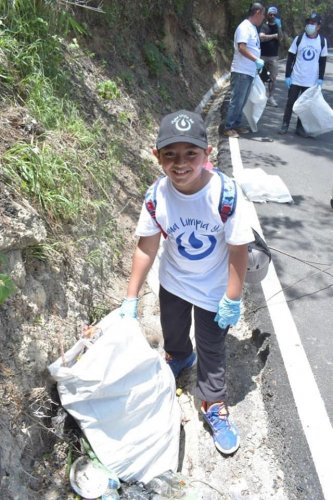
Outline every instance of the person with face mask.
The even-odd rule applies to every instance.
[[[314,12],[305,19],[305,29],[303,34],[295,37],[289,49],[286,65],[285,78],[285,83],[288,89],[288,96],[283,118],[283,122],[279,132],[281,134],[287,134],[292,114],[293,105],[299,96],[311,86],[318,85],[322,88],[325,71],[327,54],[327,40],[319,34],[321,23],[321,16]],[[305,137],[307,136],[302,125],[298,118],[296,128],[296,134]]]

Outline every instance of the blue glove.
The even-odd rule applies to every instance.
[[[256,68],[259,72],[261,71],[264,66],[265,62],[261,59],[259,58],[255,60]]]
[[[281,19],[276,17],[275,18],[275,23],[280,30],[282,26],[282,24]]]
[[[316,83],[317,86],[322,87],[323,85],[323,80],[322,79],[318,79]]]
[[[138,298],[127,298],[123,300],[123,301],[120,308],[120,316],[123,317],[127,317],[137,319],[138,317]]]
[[[286,77],[285,80],[285,84],[287,87],[289,89],[292,83],[291,77]]]
[[[215,322],[217,322],[220,328],[223,329],[230,325],[235,325],[238,321],[240,317],[240,310],[241,300],[230,300],[225,293],[219,303],[218,311],[214,319]]]

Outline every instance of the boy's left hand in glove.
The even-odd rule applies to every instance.
[[[217,322],[220,328],[223,329],[227,328],[227,326],[232,325],[236,325],[240,317],[240,310],[241,300],[230,300],[225,293],[220,302],[219,301],[218,311],[214,319],[215,322]]]
[[[122,303],[120,309],[120,316],[123,317],[128,317],[136,319],[138,318],[138,298],[134,297],[136,298],[125,298]]]

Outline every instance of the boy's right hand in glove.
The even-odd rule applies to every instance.
[[[136,297],[132,298],[125,298],[122,303],[120,309],[120,316],[123,317],[127,317],[137,319],[138,317],[138,300],[140,300]]]
[[[218,311],[214,319],[215,322],[217,322],[220,328],[223,329],[227,328],[227,326],[231,325],[235,325],[238,321],[240,317],[240,310],[241,300],[230,300],[225,293],[220,302],[219,301]]]

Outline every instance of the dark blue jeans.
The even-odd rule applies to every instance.
[[[285,125],[289,126],[293,110],[293,106],[296,101],[301,94],[306,90],[309,88],[292,84],[289,89],[288,92],[288,97],[284,113],[283,121],[283,125]],[[296,129],[299,130],[303,131],[304,130],[300,120],[298,117],[297,122]]]
[[[254,77],[246,74],[233,72],[231,74],[231,94],[230,101],[225,124],[225,129],[234,129],[240,127],[242,118],[242,112],[245,105],[251,89],[251,87]]]
[[[197,355],[197,374],[196,395],[199,399],[210,402],[221,401],[227,402],[227,389],[225,376],[226,366],[225,338],[229,328],[222,330],[214,320],[216,313],[205,310],[188,302],[169,292],[160,286],[159,296],[160,304],[160,315],[165,351],[174,357],[180,359],[189,356],[194,349],[190,337],[190,331],[192,320],[192,309],[194,309],[194,331]]]

